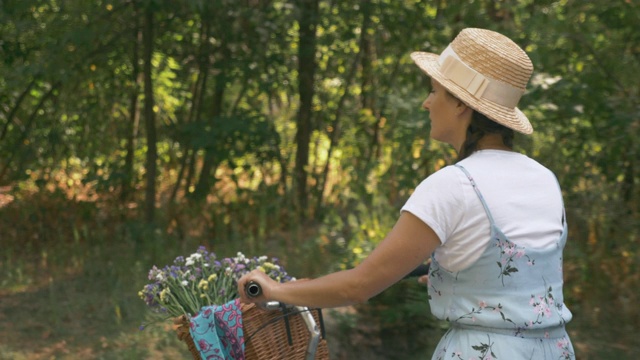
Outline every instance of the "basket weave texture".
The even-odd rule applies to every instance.
[[[282,316],[284,312],[277,310],[264,310],[252,304],[242,304],[243,331],[245,335],[245,360],[267,360],[271,359],[286,360],[301,360],[306,358],[306,351],[311,336],[300,314],[295,313],[287,315],[293,345],[289,345],[285,322]],[[176,331],[180,340],[185,342],[194,360],[201,360],[199,352],[189,332],[189,320],[183,316],[175,319],[177,327]],[[325,339],[320,339],[316,353],[315,360],[329,360],[329,353],[327,343]],[[320,324],[317,310],[311,312],[317,324]]]

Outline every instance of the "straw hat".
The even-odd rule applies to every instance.
[[[531,134],[533,130],[528,118],[516,107],[533,72],[533,66],[527,54],[513,41],[501,34],[489,30],[468,28],[461,31],[458,35],[440,55],[423,52],[413,52],[410,57],[425,73],[444,86],[450,93],[472,108],[498,123],[524,134]]]

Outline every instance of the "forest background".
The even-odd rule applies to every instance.
[[[0,0],[0,359],[99,359],[188,358],[188,352],[166,325],[137,331],[146,316],[145,304],[137,297],[152,264],[161,266],[204,245],[221,256],[266,254],[279,257],[289,272],[300,278],[354,266],[380,241],[393,224],[404,201],[423,178],[456,159],[450,147],[429,140],[428,114],[419,107],[428,92],[428,80],[411,62],[409,55],[414,49],[439,53],[463,27],[489,28],[506,34],[528,51],[536,70],[520,106],[537,129],[533,136],[517,138],[517,148],[555,171],[563,187],[570,231],[565,254],[565,299],[575,318],[568,326],[579,359],[640,359],[639,326],[640,141],[640,5],[637,0],[349,0],[104,0]],[[364,305],[327,312],[333,359],[424,359],[444,329],[429,313],[425,289],[406,279]]]

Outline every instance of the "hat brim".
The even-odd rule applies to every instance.
[[[521,133],[529,135],[533,132],[533,127],[524,113],[517,108],[509,108],[498,104],[489,100],[476,98],[464,88],[449,80],[440,72],[439,55],[425,52],[413,52],[410,57],[420,69],[447,89],[450,93],[470,107],[486,116],[496,122]]]

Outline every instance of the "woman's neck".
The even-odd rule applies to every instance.
[[[479,139],[475,150],[487,150],[491,149],[496,150],[512,151],[513,150],[510,146],[505,145],[500,134],[487,134],[480,139]]]

